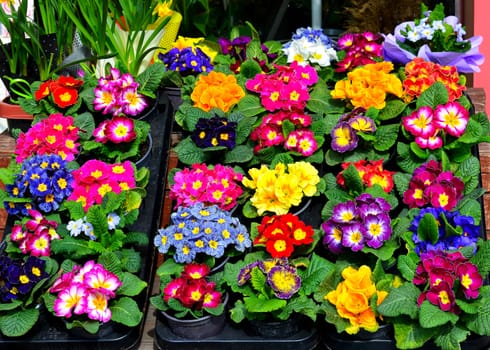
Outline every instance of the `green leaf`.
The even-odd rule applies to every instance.
[[[416,102],[417,109],[423,106],[429,106],[435,109],[438,105],[442,105],[448,102],[448,92],[443,83],[439,82],[435,82],[426,90],[420,95]]]
[[[136,276],[128,272],[124,272],[122,279],[122,284],[117,290],[117,295],[134,296],[140,294],[147,285],[147,283]]]
[[[480,301],[480,305],[478,313],[470,315],[466,318],[466,325],[469,330],[477,334],[482,334],[486,335],[490,334],[490,299],[487,297]]]
[[[403,112],[407,105],[403,102],[401,100],[395,99],[397,100],[391,100],[387,102],[386,103],[385,107],[381,110],[377,118],[379,120],[389,120],[394,118],[398,116]]]
[[[7,314],[0,315],[0,329],[1,333],[8,337],[18,337],[24,335],[35,325],[39,318],[39,311],[37,308],[22,310],[16,310],[15,312]]]
[[[248,312],[245,306],[241,300],[238,300],[230,310],[230,317],[235,323],[239,323],[243,321],[247,316]]]
[[[265,112],[265,110],[261,103],[261,102],[259,97],[254,95],[247,94],[238,102],[237,106],[239,111],[246,117],[251,117],[256,116],[264,112]]]
[[[68,236],[63,238],[60,240],[51,240],[51,249],[54,253],[59,254],[63,256],[70,257],[74,259],[80,259],[95,254],[95,250],[88,247],[88,242]]]
[[[288,301],[281,299],[270,299],[260,298],[253,296],[243,298],[244,304],[246,308],[249,312],[258,313],[266,313],[274,311],[279,310],[285,307]]]
[[[467,338],[470,333],[466,328],[461,328],[456,325],[451,328],[450,332],[441,333],[435,337],[434,341],[436,345],[438,345],[441,349],[454,350],[461,350],[461,343]]]
[[[348,188],[350,193],[359,194],[363,191],[363,183],[361,178],[360,177],[358,170],[351,164],[343,171],[343,174],[345,182],[345,187]]]
[[[18,299],[13,299],[15,300],[11,300],[11,302],[5,303],[0,303],[0,311],[7,311],[12,310],[22,305],[23,303],[22,301]]]
[[[67,329],[81,328],[91,334],[96,334],[99,330],[100,326],[98,321],[94,320],[87,319],[85,320],[75,320],[72,322],[67,321],[65,324]]]
[[[403,315],[407,315],[414,319],[418,313],[418,309],[417,299],[420,294],[420,292],[417,287],[410,283],[406,283],[397,288],[392,288],[389,293],[383,301],[377,308],[378,312],[385,316],[392,317]]]
[[[235,163],[244,163],[250,161],[253,157],[253,152],[252,148],[245,145],[238,145],[231,150],[227,152],[226,153],[224,159],[224,163],[228,164]]]
[[[402,276],[405,280],[412,281],[415,275],[415,273],[417,266],[418,265],[416,261],[409,256],[407,255],[400,255],[398,258],[397,267],[400,272]]]
[[[433,244],[437,243],[439,237],[438,230],[438,225],[437,221],[434,216],[427,212],[422,218],[417,228],[417,233],[419,237],[422,241],[429,241]]]
[[[140,253],[136,251],[132,248],[126,249],[115,251],[121,263],[122,270],[127,271],[131,273],[136,273],[140,271],[141,267],[142,261]]]
[[[490,240],[486,240],[478,242],[478,248],[475,256],[470,261],[477,266],[479,273],[483,276],[487,276],[490,272]]]
[[[196,146],[189,136],[181,141],[175,146],[173,150],[177,153],[179,161],[184,164],[189,165],[197,163],[201,163],[206,162],[207,158],[202,149]]]
[[[110,308],[112,315],[111,320],[122,324],[130,327],[134,327],[138,325],[142,320],[143,314],[139,309],[137,303],[133,299],[126,297],[122,297],[111,305]]]
[[[376,142],[374,142],[373,146],[376,150],[381,151],[387,151],[392,148],[395,144],[398,138],[399,128],[399,124],[391,124],[389,125],[384,125],[378,127],[375,134]]]
[[[440,307],[432,304],[426,299],[420,306],[420,315],[419,317],[420,325],[425,328],[431,328],[444,325],[449,322],[455,324],[458,319],[458,316],[451,312],[447,312],[443,311]]]
[[[423,328],[409,319],[397,319],[394,326],[396,345],[397,349],[416,349],[421,348],[428,341],[438,334],[439,329],[435,328]]]
[[[331,97],[331,92],[327,88],[326,83],[320,79],[315,85],[312,92],[310,94],[310,98],[307,103],[307,109],[314,113],[323,114],[323,113],[328,114],[343,113],[345,109],[343,102],[340,100],[336,100]]]
[[[114,252],[107,251],[100,255],[97,261],[101,264],[108,270],[121,277],[122,273],[121,263],[116,253]]]

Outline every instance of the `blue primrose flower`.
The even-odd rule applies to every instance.
[[[413,220],[409,229],[413,232],[412,239],[415,244],[415,250],[418,255],[433,250],[456,250],[461,248],[471,246],[476,252],[476,246],[480,233],[480,227],[474,223],[474,218],[469,216],[461,215],[457,210],[449,212],[441,208],[428,207],[421,209],[419,213]],[[418,229],[421,219],[427,214],[432,215],[438,223],[438,241],[434,243],[421,239],[418,234]],[[448,225],[453,228],[448,232]],[[458,234],[450,234],[453,232],[458,232]]]
[[[160,253],[165,254],[173,252],[173,257],[176,262],[181,263],[189,263],[193,261],[197,255],[203,254],[217,258],[222,257],[229,246],[239,251],[243,251],[251,246],[251,240],[245,226],[241,224],[237,218],[232,217],[229,212],[221,209],[216,205],[206,206],[202,203],[196,203],[189,207],[179,206],[177,211],[171,214],[171,224],[163,229],[159,229],[157,234],[154,239],[154,244]]]

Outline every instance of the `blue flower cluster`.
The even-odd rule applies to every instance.
[[[164,229],[159,229],[158,233],[154,239],[154,243],[160,253],[166,254],[173,249],[173,259],[178,263],[190,263],[199,255],[207,255],[216,258],[220,258],[225,254],[225,250],[228,246],[232,246],[238,251],[242,252],[251,246],[251,241],[246,227],[240,223],[238,218],[232,216],[229,211],[220,209],[217,205],[205,206],[201,203],[197,203],[189,207],[180,206],[171,216],[172,224]]]
[[[161,53],[157,56],[164,64],[168,70],[177,71],[181,76],[192,75],[211,71],[213,68],[210,57],[197,47],[186,47],[182,49],[174,48],[165,53]]]
[[[9,302],[18,299],[24,295],[28,294],[37,283],[48,276],[45,270],[45,260],[34,256],[30,256],[24,261],[20,259],[13,259],[7,256],[0,256],[0,302]]]
[[[70,195],[73,189],[72,187],[73,177],[70,171],[67,167],[67,163],[59,155],[37,155],[27,159],[22,163],[20,171],[17,175],[13,184],[6,185],[6,191],[12,197],[4,203],[9,215],[20,215],[28,216],[28,209],[33,209],[48,213],[58,209],[61,202]],[[16,198],[22,199],[16,202]]]
[[[334,44],[332,40],[323,32],[323,29],[319,28],[305,27],[307,28],[298,28],[291,38],[292,42],[294,40],[299,40],[303,38],[307,39],[308,42],[313,43],[319,43],[323,44],[327,48],[333,48]],[[287,48],[291,45],[291,41],[288,41],[284,46],[284,48]]]
[[[412,238],[415,244],[415,252],[419,254],[434,250],[442,250],[447,251],[456,250],[462,247],[473,246],[475,251],[478,238],[480,237],[480,229],[479,225],[475,225],[473,217],[462,215],[457,211],[449,211],[439,208],[428,207],[420,210],[419,214],[415,217],[409,229],[413,233]],[[422,239],[418,234],[418,229],[421,219],[427,214],[432,215],[438,224],[438,238],[437,242]]]

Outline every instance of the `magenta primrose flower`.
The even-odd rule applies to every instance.
[[[428,106],[424,106],[415,111],[411,114],[402,118],[402,125],[411,135],[415,137],[415,141],[420,148],[434,150],[442,147],[444,143],[445,134],[455,137],[459,137],[463,135],[466,130],[469,118],[469,113],[457,100],[443,105],[439,105],[435,110]]]
[[[463,196],[464,187],[464,183],[462,179],[456,176],[451,171],[442,171],[442,167],[439,162],[432,160],[417,168],[411,178],[408,188],[404,193],[403,202],[411,208],[421,207],[430,205],[436,208],[442,208],[446,210],[452,210]]]
[[[97,142],[105,143],[109,141],[113,143],[125,143],[133,141],[137,136],[135,130],[134,119],[123,116],[117,116],[109,120],[105,120],[94,130],[93,135]]]
[[[114,116],[124,115],[129,116],[135,116],[141,113],[148,105],[147,98],[138,92],[139,83],[135,81],[132,75],[128,73],[123,74],[116,68],[111,68],[109,75],[99,78],[98,84],[94,90],[95,97],[93,101],[95,111],[100,111],[104,114],[111,114]]]
[[[92,204],[100,204],[107,193],[114,192],[117,194],[124,190],[135,188],[136,184],[134,167],[131,162],[127,161],[120,163],[110,164],[94,159],[86,162],[78,169],[73,172],[74,181],[73,186],[73,191],[67,200],[71,200],[81,202],[86,211]]]
[[[42,120],[35,124],[26,132],[20,132],[14,153],[16,154],[16,161],[20,163],[33,155],[55,154],[60,156],[63,160],[72,161],[79,152],[78,133],[78,129],[74,124],[73,117],[67,116],[58,113],[49,115],[48,118]]]
[[[82,266],[75,265],[72,271],[65,273],[55,281],[50,291],[52,293],[57,293],[54,305],[54,309],[56,316],[60,317],[71,318],[72,314],[79,315],[86,314],[89,319],[96,320],[104,323],[110,321],[112,314],[109,305],[109,301],[115,297],[115,292],[122,284],[118,277],[103,266],[93,261],[88,261]]]
[[[421,286],[425,289],[420,295],[418,299],[419,306],[426,300],[437,306],[443,311],[459,314],[460,309],[456,302],[456,296],[461,291],[466,299],[476,299],[479,295],[479,290],[483,283],[483,278],[479,272],[477,267],[472,263],[458,251],[454,252],[450,252],[438,250],[433,250],[421,254],[421,261],[417,267],[413,283]]]
[[[295,61],[288,66],[276,66],[277,71],[271,74],[261,73],[257,75],[252,79],[248,80],[245,85],[247,89],[259,94],[262,104],[266,110],[271,112],[279,110],[304,110],[307,101],[310,99],[308,88],[317,82],[318,76],[314,68],[309,65],[301,66]]]
[[[236,202],[238,198],[243,192],[240,183],[243,177],[241,173],[237,172],[231,167],[218,164],[214,166],[208,166],[202,163],[200,164],[194,164],[189,168],[185,168],[175,173],[174,178],[174,182],[170,188],[170,198],[177,201],[175,207],[183,206],[188,207],[199,202],[208,205],[216,205],[225,210],[229,210],[236,206]]]
[[[10,237],[11,241],[18,245],[23,254],[39,257],[40,256],[50,256],[50,246],[52,240],[60,239],[60,235],[56,231],[58,225],[56,221],[48,220],[38,211],[30,209],[32,210],[28,210],[28,218],[25,224],[17,224],[13,226]]]

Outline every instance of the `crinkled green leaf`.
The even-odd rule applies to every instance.
[[[140,310],[136,301],[128,297],[123,297],[110,305],[110,309],[112,313],[111,320],[125,325],[130,327],[134,327],[138,325],[142,320],[143,314]]]
[[[377,308],[378,312],[385,316],[392,317],[403,315],[407,315],[414,319],[418,313],[417,299],[420,294],[420,291],[417,287],[410,283],[404,283],[403,285],[397,288],[392,288],[384,300]]]
[[[8,337],[17,337],[21,336],[25,334],[35,325],[39,318],[40,313],[38,308],[32,308],[31,309],[19,310],[6,314],[2,314],[0,317],[0,332]]]
[[[134,296],[139,295],[148,284],[135,275],[128,272],[124,272],[122,279],[122,284],[117,290],[117,295]]]
[[[389,120],[395,118],[401,114],[407,106],[403,101],[396,99],[394,100],[387,101],[385,107],[382,109],[377,117],[378,120]]]
[[[453,324],[458,320],[458,316],[452,312],[444,311],[438,306],[431,304],[427,299],[420,305],[420,310],[419,317],[420,325],[425,328],[432,328],[436,327],[441,326],[449,322]]]

